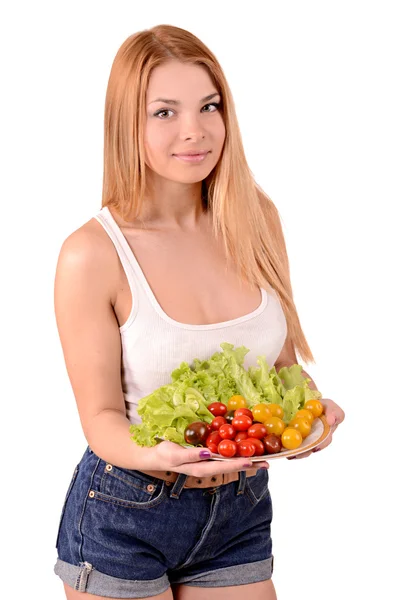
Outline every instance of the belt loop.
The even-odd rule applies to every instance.
[[[186,481],[187,475],[183,473],[179,473],[178,477],[174,483],[173,487],[171,488],[170,497],[174,498],[179,499],[180,494],[184,485]]]
[[[246,471],[240,471],[239,474],[239,480],[237,492],[236,496],[244,493],[245,486],[246,480]]]

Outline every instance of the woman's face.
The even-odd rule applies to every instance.
[[[186,65],[174,60],[154,69],[151,74],[146,97],[146,118],[145,137],[146,164],[161,177],[175,182],[192,183],[205,179],[217,163],[221,154],[225,137],[225,128],[221,112],[216,104],[222,100],[204,67],[193,65]],[[196,162],[188,162],[174,155],[194,151],[202,152],[207,151],[205,158]],[[160,98],[174,102],[156,100]]]

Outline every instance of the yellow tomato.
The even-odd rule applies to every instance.
[[[254,420],[262,423],[270,417],[272,416],[272,414],[270,410],[268,405],[264,403],[261,403],[256,405],[251,409],[252,411],[253,418]]]
[[[291,427],[292,427],[300,432],[302,439],[306,438],[310,433],[311,429],[311,424],[308,418],[304,417],[296,417],[298,418],[294,418],[291,422]]]
[[[282,432],[281,438],[282,446],[287,449],[290,450],[298,448],[302,442],[302,436],[298,430],[292,427],[288,427]]]
[[[286,426],[282,419],[278,418],[280,417],[270,416],[265,422],[264,420],[264,424],[266,427],[269,435],[270,434],[272,433],[279,436],[284,432]]]
[[[314,417],[313,413],[310,410],[306,409],[302,409],[298,411],[297,412],[294,418],[303,417],[304,417],[308,418],[311,424],[313,423]]]
[[[267,405],[273,417],[274,416],[275,416],[281,419],[283,419],[284,413],[283,407],[280,405],[276,403],[270,403]]]
[[[314,417],[318,417],[324,412],[324,408],[322,404],[319,400],[313,399],[311,399],[306,402],[304,406],[304,409],[308,409],[312,412]]]
[[[248,406],[244,397],[240,395],[233,395],[228,401],[228,405],[227,407],[229,411],[231,410],[235,410],[241,408],[245,408]]]

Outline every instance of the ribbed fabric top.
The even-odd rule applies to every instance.
[[[195,357],[201,360],[209,358],[213,353],[221,351],[220,343],[229,342],[236,347],[243,345],[251,350],[245,356],[244,365],[246,369],[252,365],[257,366],[256,357],[264,354],[269,365],[273,366],[285,342],[287,331],[287,323],[278,297],[275,290],[268,291],[261,289],[261,303],[254,311],[235,319],[217,323],[201,325],[181,323],[168,316],[160,306],[127,240],[107,207],[103,207],[95,217],[102,225],[114,244],[126,274],[132,296],[132,308],[128,319],[120,328],[122,354],[121,377],[127,416],[131,423],[140,423],[141,419],[137,412],[138,401],[160,386],[171,382],[171,372],[185,360],[190,365]]]

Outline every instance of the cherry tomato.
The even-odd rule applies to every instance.
[[[299,431],[302,437],[302,439],[306,438],[310,433],[311,429],[311,424],[308,418],[304,417],[296,417],[298,418],[294,418],[291,422],[291,426]]]
[[[234,417],[242,416],[245,415],[249,417],[253,420],[253,415],[251,410],[246,408],[239,408],[234,411]]]
[[[227,439],[223,439],[218,445],[218,453],[223,456],[231,458],[231,457],[235,456],[237,448],[237,444],[233,440]]]
[[[285,429],[286,426],[283,420],[277,417],[269,417],[264,423],[267,429],[268,433],[272,433],[277,435],[281,435]]]
[[[232,421],[232,426],[238,431],[247,431],[248,429],[252,424],[252,419],[246,415],[242,415],[242,416],[235,417]]]
[[[296,449],[301,445],[302,441],[302,437],[299,431],[292,427],[287,427],[282,434],[281,437],[282,446],[288,449]]]
[[[219,443],[222,439],[218,431],[214,431],[207,437],[206,442],[207,447],[209,447],[209,443],[213,444],[218,445]]]
[[[247,440],[244,440],[238,443],[238,452],[239,456],[244,457],[250,457],[254,455],[256,451],[256,446],[251,442]]]
[[[248,437],[251,438],[256,438],[260,439],[266,436],[268,433],[267,427],[262,423],[254,423],[248,428],[247,433]]]
[[[214,417],[223,416],[227,413],[227,409],[226,405],[220,402],[214,402],[210,404],[209,404],[207,408],[212,413]]]
[[[319,417],[324,411],[324,407],[322,403],[318,400],[314,399],[311,399],[306,402],[304,406],[304,409],[310,410],[313,414],[314,417]]]
[[[240,395],[233,395],[228,401],[228,410],[235,410],[239,408],[246,408],[246,401],[244,397]]]
[[[255,447],[255,456],[261,456],[265,454],[265,448],[263,443],[261,439],[256,438],[252,438],[248,437],[246,441],[251,442]]]
[[[188,425],[185,429],[184,434],[184,438],[187,443],[190,444],[196,445],[205,443],[208,435],[206,424],[205,422],[199,422],[195,422]]]
[[[295,414],[294,418],[301,417],[307,417],[310,421],[310,423],[312,423],[314,419],[314,417],[313,413],[309,410],[305,409],[301,409]]]
[[[280,405],[276,403],[269,403],[267,406],[270,411],[272,416],[275,416],[281,419],[283,419],[284,413],[283,407]]]
[[[274,434],[268,434],[263,440],[264,445],[266,453],[269,454],[274,454],[280,452],[282,448],[282,444],[281,439],[280,437]]]
[[[236,431],[233,426],[227,423],[225,423],[219,428],[218,432],[221,438],[224,439],[228,439],[233,440],[236,434]]]
[[[210,435],[213,431],[213,430],[210,424],[208,422],[207,425],[206,424],[208,435]]]
[[[243,431],[241,431],[237,433],[234,439],[238,444],[239,442],[247,439],[248,437],[248,436],[247,432]]]
[[[254,421],[263,422],[271,416],[272,416],[272,414],[268,407],[266,403],[262,403],[255,405],[252,409],[252,413]]]
[[[211,423],[211,427],[214,431],[218,431],[221,426],[227,422],[225,418],[221,416],[217,417],[215,417]]]
[[[206,445],[210,452],[214,453],[218,453],[218,446],[214,443],[210,442],[206,442]]]
[[[225,418],[227,422],[231,424],[232,421],[235,415],[234,414],[235,411],[231,410],[225,414]]]

